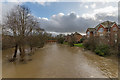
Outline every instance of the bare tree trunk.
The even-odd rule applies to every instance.
[[[20,56],[21,56],[22,51],[21,46],[19,46]]]
[[[14,53],[13,58],[9,59],[10,62],[14,62],[16,59],[17,53],[18,45],[16,44]]]
[[[25,51],[25,50],[24,46],[20,46],[19,48],[20,52],[21,61],[24,61]]]
[[[13,59],[16,59],[17,52],[18,46],[16,43],[15,50],[14,54]]]
[[[22,54],[21,58],[23,59],[25,55],[25,49],[23,45],[22,50]]]
[[[30,47],[31,52],[34,50],[32,49],[34,48]]]

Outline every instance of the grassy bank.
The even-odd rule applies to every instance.
[[[77,43],[79,44],[74,44],[74,46],[84,48],[83,44],[81,43]]]
[[[79,47],[84,48],[84,45],[81,43],[77,43],[79,44],[74,44],[75,47]],[[70,44],[67,42],[63,42],[63,44],[68,45]]]

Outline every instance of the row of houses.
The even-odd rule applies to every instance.
[[[103,42],[107,44],[113,45],[118,43],[119,42],[120,34],[120,25],[117,25],[116,22],[106,21],[104,22],[103,22],[99,24],[94,28],[88,28],[86,32],[86,38],[90,38],[92,37],[96,38],[94,37],[99,38],[100,42]]]
[[[71,34],[72,35],[69,35],[65,36],[65,40],[66,42],[70,42],[72,40],[76,41],[74,42],[79,42],[83,37],[87,39],[85,40],[88,40],[88,38],[95,38],[95,39],[100,41],[98,42],[100,42],[111,45],[117,44],[119,41],[120,43],[119,39],[120,41],[120,25],[116,25],[118,24],[115,22],[107,21],[105,21],[99,24],[95,27],[93,28],[89,28],[86,30],[86,34],[87,35],[83,36],[79,33],[76,32]]]

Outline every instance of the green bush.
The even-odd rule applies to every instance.
[[[95,50],[95,53],[101,56],[104,56],[109,54],[109,47],[110,46],[106,45],[102,44],[104,45],[98,45]]]
[[[100,56],[105,56],[105,53],[101,53],[103,52],[99,53]]]
[[[101,53],[102,52],[98,49],[96,49],[95,52],[97,54]]]
[[[65,39],[61,37],[57,39],[57,42],[61,44],[63,44],[64,40]]]

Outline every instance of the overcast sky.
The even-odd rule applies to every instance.
[[[4,0],[2,3],[2,11],[0,12],[4,13],[2,15],[4,18],[5,13],[10,12],[8,11],[12,9],[10,8],[14,8],[14,6],[18,4],[23,5],[25,5],[30,8],[31,12],[31,14],[38,18],[41,24],[40,27],[44,28],[46,31],[55,34],[64,33],[79,32],[82,34],[85,34],[86,29],[90,27],[94,27],[101,22],[108,20],[118,22],[118,4],[117,0],[114,2],[111,0],[103,2],[99,0],[97,1],[99,2],[87,1],[85,2],[82,0],[78,2],[78,0],[76,0],[76,2],[69,2],[65,2],[62,0],[62,2],[56,2],[56,0],[51,0],[54,2],[45,2],[47,1],[42,2],[38,2],[38,0],[35,0],[35,2],[31,2],[30,0],[25,0],[25,2],[21,2],[19,3],[20,0],[14,0],[14,2],[9,2],[6,0]],[[1,15],[0,17],[1,19]]]

